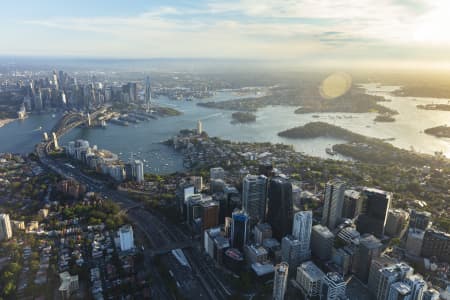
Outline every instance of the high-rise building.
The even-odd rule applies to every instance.
[[[325,275],[312,261],[308,261],[303,263],[297,268],[296,281],[300,285],[302,292],[306,299],[317,298],[320,294],[321,281]]]
[[[233,212],[232,216],[231,233],[231,243],[232,247],[238,249],[242,251],[247,242],[249,226],[249,219],[248,215],[244,212]]]
[[[292,228],[293,218],[292,187],[292,186],[288,180],[282,177],[274,177],[269,180],[268,197],[269,201],[268,205],[267,222],[272,226],[273,236],[279,240],[291,232]]]
[[[406,227],[409,219],[409,214],[405,210],[399,209],[390,209],[388,213],[385,229],[385,234],[391,237],[398,237]]]
[[[281,250],[282,260],[287,262],[291,268],[296,269],[300,264],[300,263],[309,259],[309,257],[304,255],[301,251],[302,249],[302,242],[291,235],[287,235],[282,239],[281,246]]]
[[[146,105],[146,109],[149,110],[150,108],[152,94],[151,96],[151,90],[150,79],[148,75],[146,78],[145,85],[144,96],[144,100]]]
[[[144,181],[144,165],[142,161],[140,160],[134,160],[132,166],[132,175],[135,180],[135,181],[140,183]]]
[[[301,242],[300,256],[302,261],[310,258],[311,254],[311,239],[312,217],[312,211],[299,211],[294,216],[293,224],[292,235]]]
[[[264,240],[268,238],[272,238],[272,229],[269,223],[260,223],[255,226],[253,231],[256,244],[262,245]]]
[[[323,261],[327,261],[331,258],[333,245],[334,241],[334,234],[326,227],[319,224],[312,227],[311,240],[311,246],[312,254],[319,259]]]
[[[424,239],[425,231],[421,229],[411,228],[408,231],[407,235],[406,244],[406,250],[410,255],[419,256],[421,255],[423,243]]]
[[[134,241],[133,230],[131,225],[124,225],[119,229],[119,233],[120,245],[121,251],[126,251],[130,250],[134,248]]]
[[[197,134],[201,135],[203,132],[202,123],[199,119],[197,122]]]
[[[362,199],[361,198],[360,192],[351,189],[349,190],[345,190],[344,195],[344,200],[342,212],[342,218],[352,219],[356,218],[359,214],[361,210]]]
[[[265,219],[266,210],[267,194],[267,178],[263,175],[258,176],[254,175],[248,175],[243,179],[242,196],[243,208],[247,213],[251,219],[251,223],[255,224],[258,222],[263,222]]]
[[[327,183],[325,189],[325,193],[323,210],[322,221],[322,225],[327,226],[331,231],[335,228],[342,215],[342,211],[344,202],[344,198],[345,186],[343,182],[339,180],[332,180]]]
[[[367,283],[369,274],[369,267],[370,269],[372,259],[380,256],[382,248],[382,244],[377,238],[369,234],[361,236],[360,241],[357,252],[357,258],[356,275],[362,282]]]
[[[275,268],[274,276],[273,291],[273,295],[272,300],[284,300],[284,298],[286,290],[287,282],[289,267],[288,263],[284,262],[279,263]]]
[[[8,214],[0,214],[0,241],[7,239],[10,239],[12,236],[12,232],[10,219]]]
[[[208,202],[203,202],[201,203],[202,211],[202,230],[204,230],[215,227],[219,225],[218,221],[219,219],[219,203],[214,201],[206,201]]]
[[[431,217],[432,217],[430,212],[423,211],[411,210],[410,215],[410,220],[409,224],[410,228],[414,228],[424,230],[428,229],[431,225]]]
[[[424,292],[427,288],[427,285],[422,276],[418,274],[414,274],[414,275],[407,276],[404,282],[410,286],[411,292],[411,300],[416,300],[423,299]]]
[[[219,179],[224,180],[225,178],[225,172],[223,168],[221,167],[210,168],[210,180],[213,181],[211,180]]]
[[[391,288],[394,283],[403,281],[407,276],[413,275],[413,269],[408,265],[404,263],[400,263],[392,265],[379,269],[378,272],[379,274],[377,287],[376,290],[376,299],[381,300],[388,299],[390,292]]]
[[[323,278],[321,283],[321,287],[320,300],[334,300],[345,299],[346,295],[346,283],[341,275],[335,272],[331,272],[326,274]]]
[[[440,298],[440,293],[437,291],[433,289],[429,289],[425,291],[424,290],[423,299],[424,300],[439,300]]]
[[[392,284],[390,288],[388,297],[384,299],[391,300],[411,300],[411,290],[409,286],[405,283],[401,282],[396,282]]]
[[[374,258],[371,263],[369,272],[368,283],[368,289],[371,294],[373,299],[377,299],[377,292],[381,278],[382,274],[380,271],[382,269],[393,265],[397,262],[395,260],[387,256],[379,256],[381,257]]]
[[[391,204],[392,193],[384,191],[377,189],[369,188],[365,188],[363,192],[363,202],[361,214],[359,215],[357,223],[357,227],[358,231],[362,234],[367,233],[373,234],[379,238],[383,238],[384,234],[387,217],[388,212]]]
[[[427,257],[436,257],[438,260],[443,261],[450,263],[450,234],[441,231],[430,229],[425,231],[422,248],[422,256]]]

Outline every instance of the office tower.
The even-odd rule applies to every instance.
[[[256,244],[262,245],[264,240],[270,238],[272,238],[272,229],[269,223],[260,223],[255,226],[253,231]]]
[[[326,274],[323,278],[321,283],[321,287],[320,300],[332,300],[345,299],[346,295],[346,283],[341,275],[335,272],[331,272]]]
[[[131,225],[124,225],[119,229],[119,233],[120,245],[121,251],[125,251],[130,250],[134,248],[134,241],[133,230]]]
[[[348,245],[353,244],[359,244],[360,234],[354,227],[346,227],[344,228],[338,232],[337,236],[339,239],[341,241]]]
[[[388,213],[385,229],[385,234],[389,236],[390,237],[399,237],[402,232],[406,227],[409,219],[409,214],[405,211],[401,209],[390,209]]]
[[[422,276],[418,274],[414,274],[414,275],[407,276],[405,280],[403,281],[410,287],[411,291],[411,300],[419,300],[423,299],[424,292],[427,288],[427,285]]]
[[[143,170],[144,165],[142,161],[140,160],[134,160],[132,166],[132,174],[135,179],[135,181],[140,183],[144,181],[144,168]]]
[[[297,268],[296,281],[300,286],[302,292],[306,299],[317,298],[320,294],[321,283],[325,275],[312,261],[308,261],[303,263]]]
[[[302,261],[310,258],[311,254],[311,239],[312,217],[312,211],[299,211],[294,216],[293,224],[292,235],[301,242],[300,256]]]
[[[221,167],[210,168],[210,179],[211,181],[215,179],[219,179],[224,180],[225,174],[225,172],[223,168]]]
[[[361,214],[359,215],[357,223],[357,229],[361,234],[368,233],[372,234],[381,239],[384,235],[385,228],[387,217],[388,211],[390,207],[392,197],[392,193],[383,191],[378,189],[369,188],[365,188],[363,192],[363,202]]]
[[[326,227],[319,224],[312,227],[311,240],[311,246],[312,254],[319,259],[323,261],[327,261],[331,258],[333,245],[334,241],[334,234]]]
[[[202,213],[202,230],[204,230],[215,227],[219,225],[218,221],[219,217],[219,206],[218,202],[212,201],[206,201],[208,202],[203,202],[201,203]]]
[[[197,122],[197,134],[201,135],[203,132],[202,123],[199,119]]]
[[[409,255],[419,256],[421,255],[424,238],[425,232],[424,230],[413,228],[409,228],[407,235],[406,244],[405,248]]]
[[[387,300],[412,300],[411,295],[411,291],[410,287],[406,284],[402,282],[396,282],[391,285],[389,293]]]
[[[225,217],[224,229],[225,237],[232,238],[231,231],[233,220],[231,217]]]
[[[128,93],[130,102],[136,102],[137,98],[137,84],[133,82],[134,83],[129,82],[127,86],[128,88]]]
[[[345,190],[344,195],[344,200],[342,212],[342,218],[354,219],[354,218],[358,216],[361,210],[361,207],[362,201],[360,193],[357,191],[353,190],[349,189],[351,190]]]
[[[302,248],[301,242],[292,235],[287,235],[282,239],[281,244],[281,250],[282,260],[287,262],[291,268],[296,269],[300,264],[302,262],[310,258],[306,256],[301,252]]]
[[[325,189],[324,203],[323,210],[322,221],[322,225],[327,226],[332,231],[336,226],[341,217],[344,200],[344,196],[345,186],[343,182],[338,180],[332,180],[327,183]]]
[[[267,222],[272,226],[273,236],[279,240],[291,232],[292,228],[293,218],[292,187],[290,183],[286,178],[279,177],[270,178],[268,192],[268,202]]]
[[[437,291],[433,289],[429,289],[425,291],[424,290],[423,299],[424,300],[439,300],[440,298],[440,293]]]
[[[279,263],[275,268],[274,276],[273,291],[273,295],[272,300],[284,300],[284,298],[286,290],[288,274],[289,267],[288,263],[284,262]]]
[[[355,251],[353,247],[347,246],[343,246],[345,247],[339,248],[332,247],[331,255],[331,259],[332,263],[336,266],[336,271],[344,276],[348,274],[352,271],[353,263],[353,259],[355,256]]]
[[[402,282],[407,276],[412,276],[414,270],[408,265],[404,263],[400,263],[392,265],[379,269],[379,273],[378,284],[376,290],[376,300],[383,300],[388,299],[393,284],[397,282]]]
[[[42,92],[40,88],[39,88],[38,92],[35,94],[33,98],[34,102],[34,109],[37,111],[41,111],[43,108],[43,101]]]
[[[12,236],[12,232],[10,219],[8,214],[0,214],[0,241],[7,239],[10,239]]]
[[[220,236],[221,231],[220,227],[215,227],[204,230],[204,240],[203,238],[205,252],[212,258],[214,259],[215,255],[215,245],[214,241],[216,237]]]
[[[377,238],[369,234],[361,236],[360,241],[357,252],[357,262],[356,275],[362,282],[367,283],[368,279],[370,265],[373,258],[379,257],[382,249],[382,244]]]
[[[59,150],[59,146],[57,137],[55,132],[52,132],[53,142],[54,148],[55,150]]]
[[[245,212],[235,212],[232,214],[231,235],[231,241],[232,247],[238,249],[242,251],[243,247],[246,245],[247,241],[249,217],[248,216]]]
[[[226,183],[221,179],[212,179],[210,182],[210,190],[211,194],[219,193],[223,193],[224,189],[226,185]]]
[[[409,224],[410,228],[414,228],[424,230],[428,229],[431,225],[431,214],[430,212],[422,211],[411,210],[410,215],[410,220]]]
[[[425,231],[422,248],[422,256],[429,258],[432,257],[436,257],[439,261],[443,261],[449,263],[450,263],[450,234],[444,232],[431,229]]]
[[[151,89],[150,80],[149,76],[146,77],[145,86],[144,95],[144,99],[146,106],[147,111],[149,111],[151,102]]]
[[[59,87],[58,83],[58,79],[57,76],[56,71],[53,71],[52,79],[53,83],[54,86],[57,91]]]
[[[381,257],[374,258],[371,263],[369,272],[368,283],[368,289],[374,300],[377,296],[377,292],[381,278],[382,274],[380,271],[382,269],[393,265],[397,262],[395,260],[389,257],[385,256],[379,256]]]
[[[263,222],[265,219],[266,208],[267,190],[267,178],[262,175],[258,176],[254,175],[248,175],[243,179],[242,196],[243,208],[249,216],[253,225],[259,222]]]
[[[259,245],[251,244],[252,245],[248,245],[244,246],[244,251],[246,260],[249,265],[256,263],[261,263],[261,264],[267,261],[268,259],[268,251],[263,247]]]

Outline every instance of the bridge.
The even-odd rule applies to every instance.
[[[104,112],[104,109],[100,109],[93,112],[89,115],[81,113],[75,112],[68,113],[63,116],[54,126],[51,131],[55,133],[57,137],[61,136],[72,129],[88,122],[90,122],[90,119],[95,119],[99,114]]]

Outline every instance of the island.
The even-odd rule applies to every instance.
[[[312,122],[305,125],[289,129],[278,133],[279,136],[294,139],[299,139],[323,137],[331,137],[345,140],[347,143],[334,145],[331,149],[335,152],[358,161],[365,163],[381,164],[388,165],[401,163],[405,166],[417,166],[431,164],[437,166],[443,163],[444,158],[440,155],[431,155],[423,154],[395,147],[392,144],[385,142],[391,139],[379,139],[365,136],[334,125],[323,122]]]
[[[428,104],[424,105],[419,105],[415,106],[419,109],[428,110],[449,111],[450,111],[450,104]]]
[[[232,119],[231,123],[248,123],[255,122],[256,120],[256,115],[253,114],[248,112],[234,112],[232,115]]]
[[[225,101],[215,102],[206,102],[196,103],[200,106],[210,108],[249,112],[254,112],[261,108],[268,106],[277,105],[294,106],[298,108],[294,112],[298,114],[309,113],[331,113],[335,112],[346,113],[362,113],[373,112],[383,114],[389,114],[394,115],[399,113],[378,103],[387,101],[384,97],[371,95],[366,94],[362,88],[354,86],[345,94],[334,99],[325,99],[321,97],[317,86],[307,85],[301,88],[295,87],[282,87],[272,88],[267,95],[257,98],[253,98],[233,99]]]
[[[390,114],[381,114],[377,115],[374,119],[374,122],[395,122],[395,118]]]
[[[425,133],[431,135],[441,138],[450,138],[450,127],[446,126],[448,125],[442,125],[444,126],[439,126],[431,128],[424,130]]]

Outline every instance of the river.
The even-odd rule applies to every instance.
[[[396,146],[407,149],[413,147],[415,151],[432,154],[436,151],[441,151],[450,158],[450,140],[437,138],[422,133],[424,129],[449,123],[450,112],[418,110],[415,105],[430,103],[447,103],[447,99],[396,97],[388,93],[398,87],[379,87],[375,84],[364,85],[368,93],[384,96],[391,101],[382,104],[399,112],[394,123],[373,123],[376,114],[372,113],[355,114],[339,113],[311,114],[294,114],[296,107],[278,106],[266,107],[256,112],[256,122],[248,124],[230,124],[232,111],[226,111],[196,106],[197,101],[222,101],[231,97],[236,98],[236,94],[229,92],[218,92],[213,98],[195,101],[174,101],[163,97],[154,100],[159,104],[172,107],[182,111],[182,115],[143,122],[126,127],[110,124],[107,129],[95,128],[76,128],[62,138],[61,146],[74,139],[87,139],[93,145],[113,151],[126,162],[131,156],[145,160],[145,171],[164,174],[183,170],[181,155],[170,148],[160,143],[176,134],[182,129],[196,127],[197,120],[201,120],[205,131],[210,135],[236,141],[266,142],[292,144],[297,151],[310,155],[326,158],[346,159],[338,155],[330,157],[324,150],[334,144],[345,141],[326,137],[298,140],[277,137],[277,132],[293,127],[316,121],[322,121],[346,128],[357,133],[380,138],[395,138],[391,143]],[[42,136],[42,132],[51,128],[58,118],[47,115],[32,115],[25,120],[12,122],[0,129],[0,152],[17,152],[22,153],[31,152]],[[41,125],[43,130],[38,130]],[[318,114],[319,118],[313,116]]]

